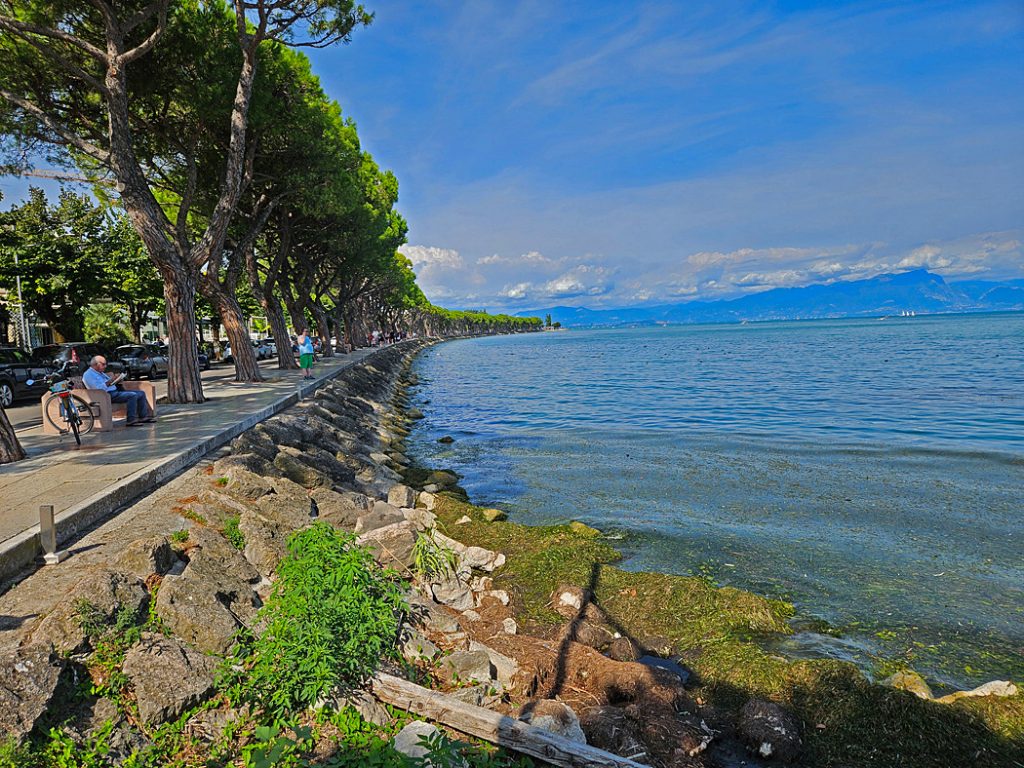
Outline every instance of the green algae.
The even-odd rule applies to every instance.
[[[641,641],[652,636],[667,637],[694,674],[693,695],[715,708],[733,714],[751,697],[767,697],[792,709],[803,722],[804,764],[818,766],[940,768],[955,765],[992,766],[1024,766],[1024,696],[967,698],[945,705],[870,682],[852,663],[828,659],[789,661],[764,649],[764,640],[791,633],[792,605],[729,587],[717,588],[708,578],[625,571],[615,566],[622,556],[604,540],[566,525],[529,527],[511,522],[485,522],[481,508],[467,504],[454,489],[439,495],[435,513],[463,542],[505,552],[507,564],[495,574],[495,585],[510,592],[516,614],[526,626],[541,630],[563,621],[550,607],[551,593],[562,584],[589,589],[620,631]],[[465,514],[472,521],[455,526]]]

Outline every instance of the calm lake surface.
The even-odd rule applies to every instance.
[[[879,658],[900,658],[940,686],[964,687],[995,678],[1024,678],[1024,313],[558,332],[454,341],[428,349],[414,364],[422,382],[415,395],[427,417],[413,430],[409,452],[423,464],[454,468],[475,502],[509,509],[515,521],[533,524],[581,520],[616,537],[627,568],[699,575],[796,603],[798,632],[774,647],[789,656],[829,655],[852,660],[870,672]],[[812,631],[819,619],[842,631],[839,638]],[[456,438],[450,446],[435,442],[443,434]]]

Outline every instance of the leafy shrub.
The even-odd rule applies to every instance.
[[[428,535],[418,536],[414,544],[412,570],[420,578],[429,579],[435,576],[439,577],[455,572],[458,566],[458,556],[454,551],[436,542],[432,536]]]
[[[380,569],[367,549],[355,546],[353,537],[321,522],[290,536],[287,555],[277,567],[278,578],[259,618],[265,629],[258,638],[242,637],[231,662],[242,671],[229,693],[232,698],[246,699],[277,717],[303,709],[334,690],[343,691],[361,684],[374,672],[381,657],[392,649],[397,631],[399,612],[405,608],[393,573]]]
[[[239,530],[240,515],[233,515],[226,519],[223,532],[225,537],[234,547],[240,551],[244,550],[245,546],[245,535]]]

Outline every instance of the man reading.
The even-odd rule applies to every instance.
[[[115,386],[121,377],[110,377],[104,372],[108,362],[103,356],[97,355],[91,359],[89,367],[83,374],[83,382],[86,388],[104,390],[108,392],[112,403],[121,403],[126,404],[127,412],[126,426],[134,426],[157,420],[149,405],[145,392],[120,390]]]

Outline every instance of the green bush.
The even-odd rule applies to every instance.
[[[322,522],[292,535],[288,544],[288,554],[277,567],[278,579],[259,619],[266,628],[258,638],[244,638],[236,648],[234,658],[229,660],[240,672],[237,682],[229,692],[232,698],[245,699],[276,717],[306,708],[332,691],[345,691],[361,684],[375,671],[381,657],[391,651],[394,644],[400,612],[405,608],[394,573],[380,569],[367,549],[355,546],[353,537]]]

